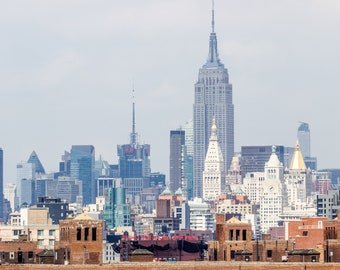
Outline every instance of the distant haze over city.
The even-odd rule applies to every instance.
[[[207,60],[211,27],[211,0],[165,1],[150,0],[110,1],[13,1],[0,3],[0,31],[2,38],[0,45],[0,84],[1,94],[0,119],[1,127],[0,146],[4,151],[4,181],[16,183],[16,164],[22,160],[26,161],[33,150],[37,153],[47,172],[56,171],[62,154],[76,144],[90,144],[95,146],[96,158],[100,156],[111,163],[117,163],[117,144],[129,143],[132,126],[132,89],[135,88],[136,118],[136,129],[141,143],[151,144],[151,167],[153,172],[159,171],[168,175],[169,165],[169,133],[192,118],[194,91],[199,69]],[[335,0],[239,1],[215,0],[215,29],[220,59],[228,70],[233,90],[233,102],[235,110],[235,151],[239,152],[242,145],[275,145],[295,146],[299,121],[308,122],[311,134],[311,155],[318,158],[318,169],[340,167],[338,158],[340,151],[338,136],[340,129],[339,114],[340,87],[339,48],[340,2]]]

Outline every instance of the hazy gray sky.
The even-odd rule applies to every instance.
[[[95,146],[97,158],[99,154],[110,162],[117,162],[116,145],[128,143],[131,129],[131,95],[133,82],[136,93],[136,126],[142,143],[151,143],[151,171],[160,171],[167,174],[169,165],[169,131],[178,127],[192,116],[194,89],[200,67],[205,63],[208,53],[208,44],[211,27],[211,0],[132,0],[112,1],[60,0],[20,1],[13,0],[0,2],[0,88],[1,92],[0,113],[0,147],[4,149],[5,182],[14,182],[16,177],[16,162],[27,160],[32,150],[36,150],[46,171],[57,171],[61,155],[74,144],[91,144]],[[220,58],[228,69],[233,89],[235,112],[235,151],[239,151],[241,145],[260,145],[281,144],[294,147],[296,141],[298,120],[310,123],[313,156],[317,156],[319,168],[339,167],[340,144],[338,139],[340,128],[339,116],[340,84],[340,0],[287,0],[283,1],[261,0],[215,0],[215,30],[217,34]]]

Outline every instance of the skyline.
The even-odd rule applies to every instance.
[[[134,84],[136,108],[136,131],[141,137],[140,142],[151,145],[151,167],[153,172],[159,171],[169,176],[169,131],[177,128],[191,118],[194,99],[194,85],[197,81],[198,71],[207,60],[211,27],[211,0],[165,1],[148,0],[142,2],[132,0],[126,1],[92,3],[88,1],[14,1],[0,4],[0,31],[4,39],[0,46],[0,77],[1,97],[0,118],[1,128],[0,146],[4,152],[4,183],[16,182],[16,164],[28,158],[34,149],[47,172],[56,171],[64,150],[70,151],[72,145],[90,144],[95,146],[96,158],[101,154],[103,158],[111,163],[117,163],[117,145],[128,143],[132,125],[132,90]],[[340,70],[338,66],[340,38],[337,34],[337,26],[340,22],[340,4],[336,1],[286,1],[282,3],[261,0],[236,2],[215,0],[215,31],[217,35],[219,55],[222,62],[228,70],[233,88],[233,101],[235,109],[235,151],[240,151],[241,145],[282,145],[294,147],[297,137],[298,121],[309,122],[311,134],[311,155],[318,157],[318,168],[339,167],[337,156],[340,150],[336,135],[340,128],[336,116],[340,110],[337,106]]]

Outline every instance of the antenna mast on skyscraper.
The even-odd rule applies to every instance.
[[[214,0],[212,0],[212,31],[214,34]]]
[[[135,97],[134,82],[133,85],[132,96],[133,102],[133,106],[132,110],[133,108],[132,115],[132,132],[130,136],[130,143],[133,145],[135,145],[137,140],[137,135],[135,129]]]

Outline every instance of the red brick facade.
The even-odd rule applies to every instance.
[[[271,240],[269,235],[263,235],[262,240],[256,241],[252,240],[251,224],[243,223],[235,218],[233,218],[225,222],[224,219],[224,215],[216,215],[216,241],[210,241],[208,250],[209,260],[212,261],[226,261],[231,262],[235,261],[260,262],[266,262],[270,263],[277,262],[316,262],[323,261],[323,247],[319,245],[312,246],[307,249],[299,248],[301,249],[296,248],[295,239],[285,240]]]
[[[31,264],[36,262],[37,242],[25,241],[13,241],[9,242],[0,242],[0,258],[2,263],[18,264],[29,263]]]
[[[290,221],[287,223],[288,229],[288,239],[293,240],[296,249],[302,249],[315,248],[319,245],[324,243],[324,228],[323,226],[324,222],[328,220],[327,218],[319,217],[314,217],[312,218],[303,218],[297,221]]]
[[[63,256],[65,260],[69,259],[70,264],[100,264],[102,261],[103,243],[102,245],[103,233],[103,221],[91,219],[83,214],[82,213],[82,217],[71,219],[60,221],[60,238],[59,249],[65,250]]]

